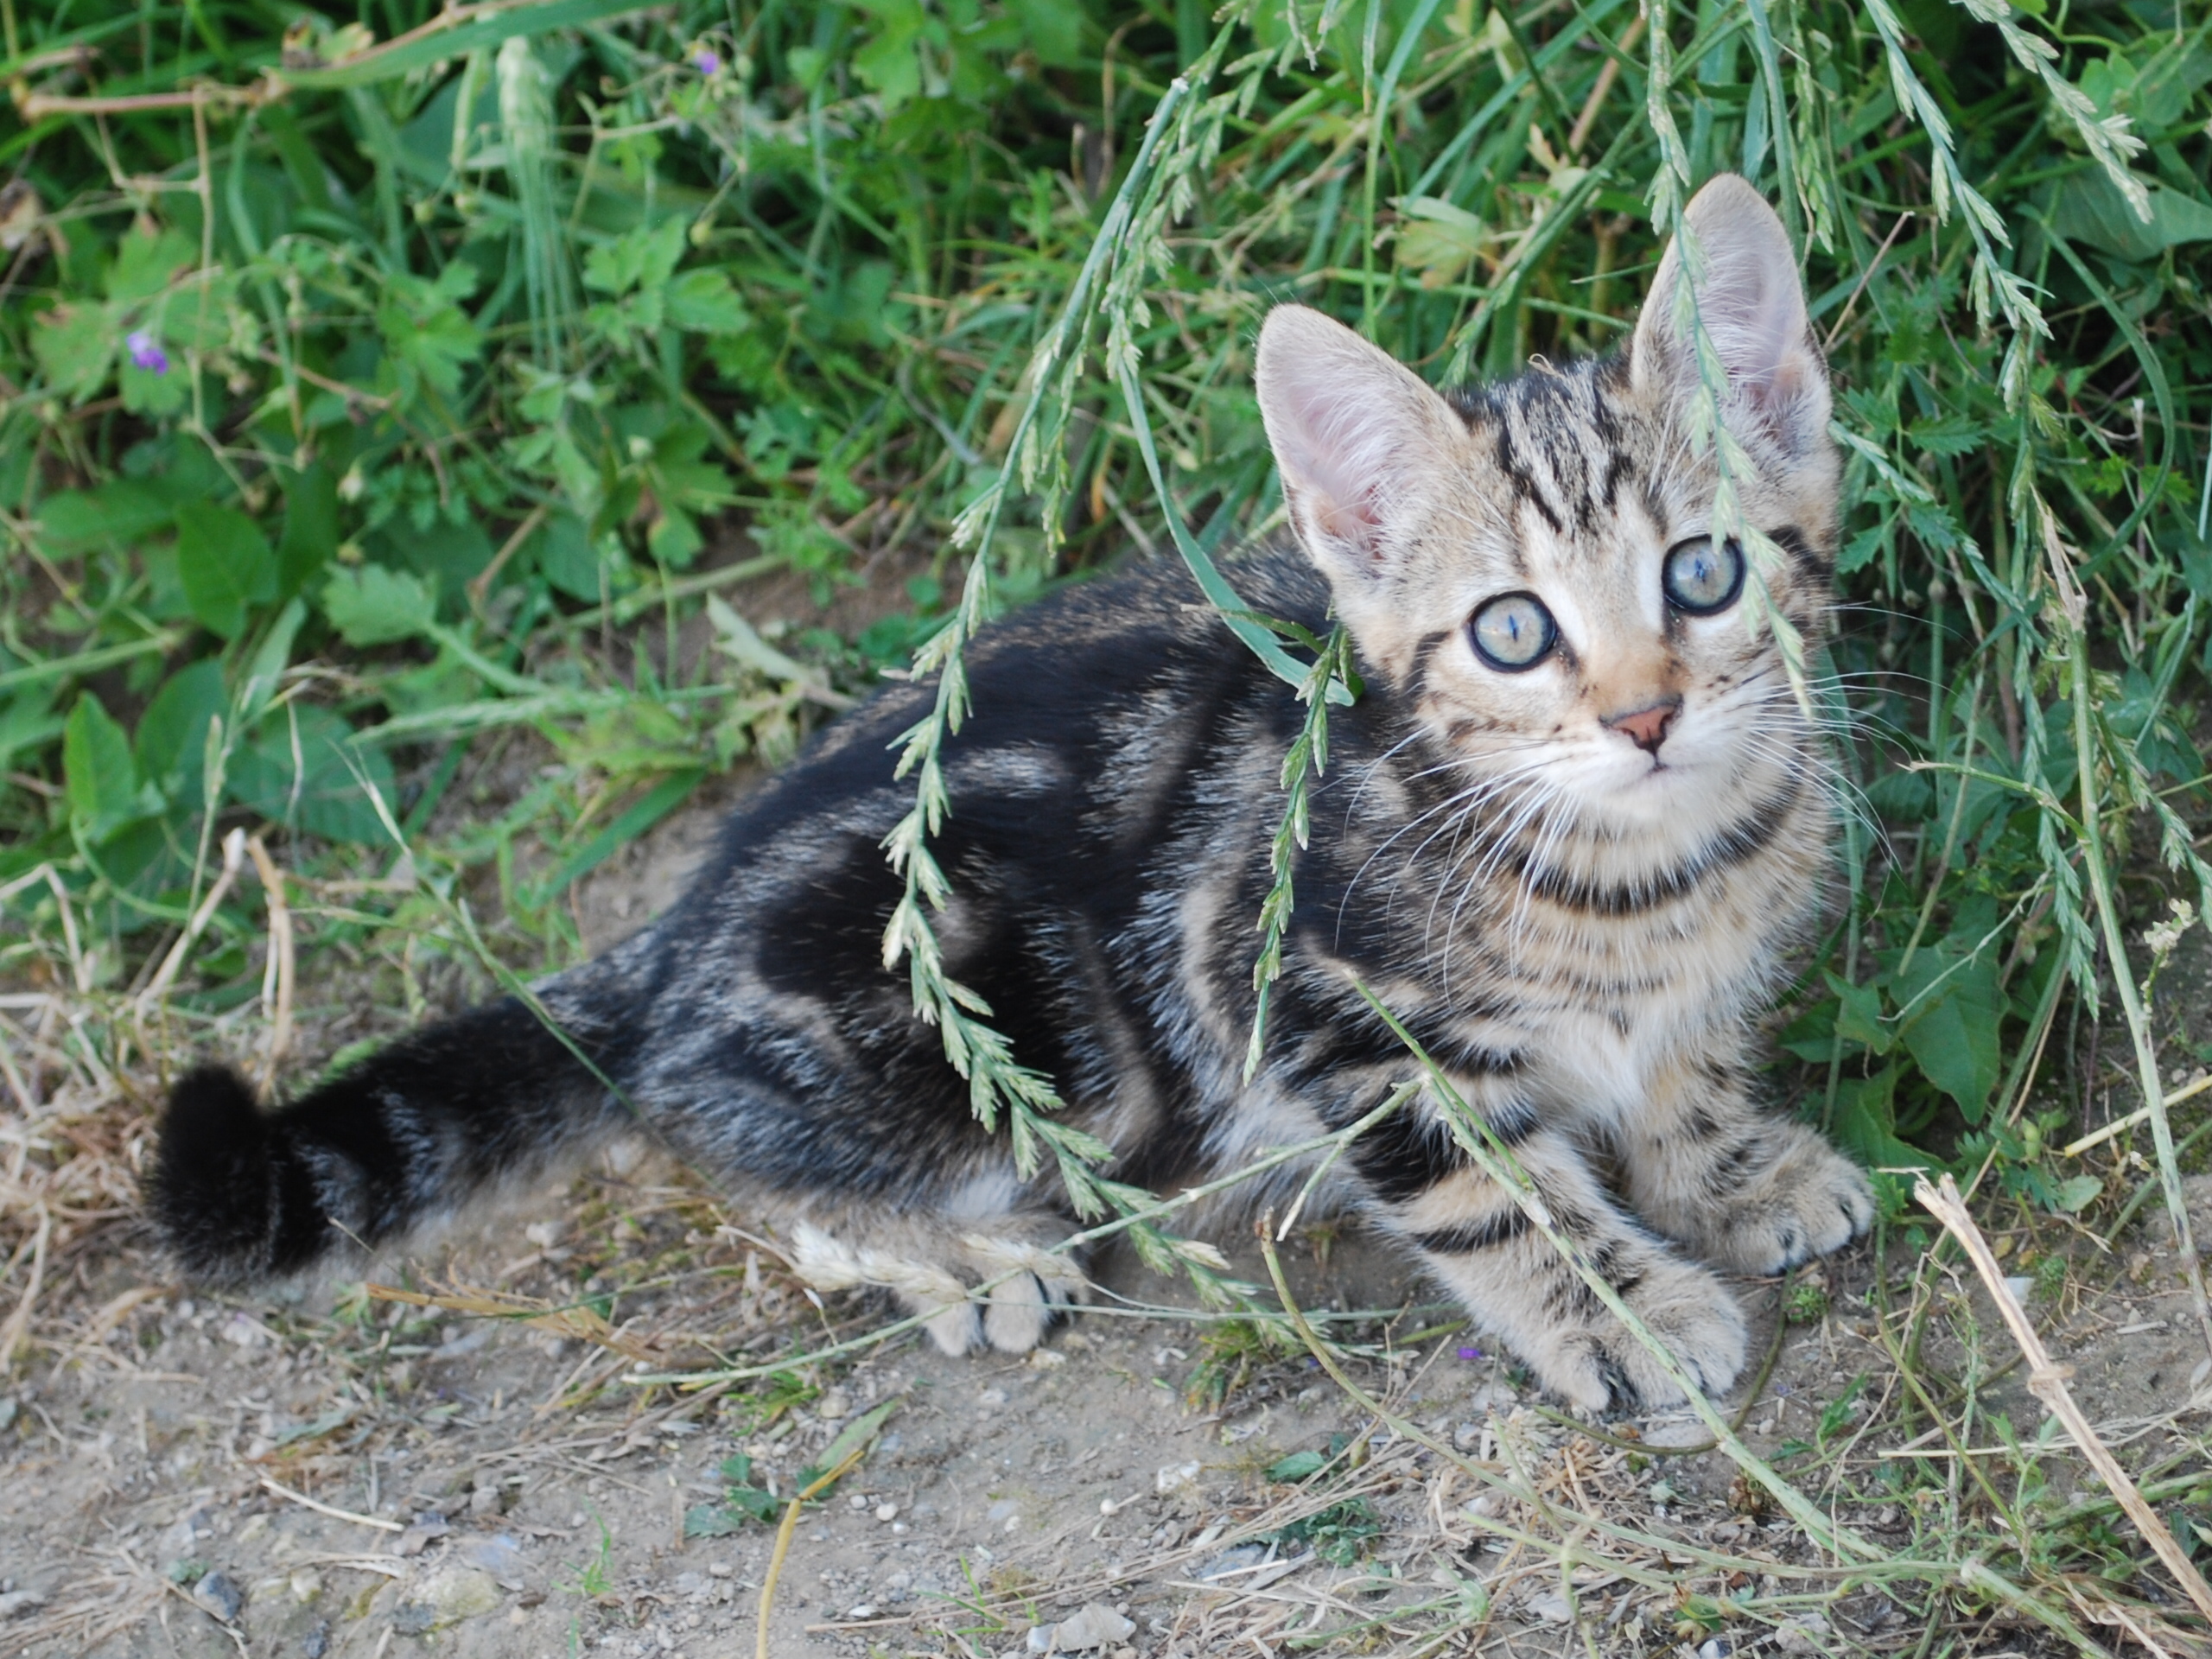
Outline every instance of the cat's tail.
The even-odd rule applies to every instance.
[[[619,1077],[640,1024],[619,974],[593,973],[603,962],[546,986],[542,1000],[509,996],[409,1034],[292,1101],[264,1111],[243,1078],[225,1066],[202,1066],[176,1083],[161,1122],[149,1194],[151,1211],[180,1267],[193,1280],[243,1284],[300,1271],[350,1240],[371,1247],[453,1211],[496,1179],[535,1174],[608,1138],[632,1121],[620,1094]]]

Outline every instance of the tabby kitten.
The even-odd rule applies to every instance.
[[[949,972],[984,995],[1021,1060],[1056,1077],[1073,1119],[1116,1147],[1119,1178],[1158,1186],[1356,1121],[1413,1068],[1355,987],[1369,984],[1402,1016],[1532,1179],[1551,1217],[1710,1390],[1730,1384],[1746,1352],[1744,1315],[1712,1267],[1764,1274],[1845,1244],[1871,1217],[1867,1181],[1811,1130],[1757,1107],[1746,1060],[1762,1001],[1815,911],[1828,849],[1819,735],[1797,704],[1768,631],[1745,626],[1744,555],[1706,534],[1716,477],[1684,435],[1697,369],[1674,320],[1681,261],[1669,251],[1626,353],[1446,396],[1319,313],[1285,305],[1260,333],[1257,391],[1299,543],[1234,567],[1249,604],[1318,630],[1340,617],[1357,646],[1367,695],[1334,714],[1264,1065],[1243,1081],[1255,941],[1283,753],[1302,710],[1166,564],[1069,590],[988,631],[969,658],[976,710],[945,757],[952,812],[936,845],[955,895],[938,923]],[[204,1068],[180,1081],[162,1124],[152,1204],[186,1272],[232,1283],[299,1270],[353,1238],[374,1246],[512,1173],[534,1173],[643,1122],[663,1142],[784,1227],[798,1271],[821,1287],[882,1286],[918,1313],[945,1351],[1030,1349],[1083,1279],[1051,1246],[1071,1230],[1050,1177],[1022,1178],[1004,1135],[987,1134],[880,944],[899,886],[881,844],[912,799],[887,756],[932,694],[897,685],[842,721],[736,811],[685,898],[626,944],[537,988],[558,1030],[512,997],[419,1031],[297,1099],[264,1113],[234,1073]],[[1433,1103],[1416,1101],[1352,1144],[1334,1196],[1398,1241],[1560,1395],[1582,1408],[1675,1397],[1667,1376],[1455,1144]],[[1826,627],[1839,486],[1827,383],[1789,245],[1776,216],[1742,179],[1720,176],[1687,210],[1707,257],[1696,300],[1728,379],[1725,417],[1751,460],[1743,512],[1789,554],[1768,580],[1775,603],[1809,639]]]

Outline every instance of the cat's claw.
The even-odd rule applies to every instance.
[[[1736,1300],[1714,1274],[1684,1262],[1661,1262],[1646,1274],[1624,1300],[1667,1347],[1695,1388],[1709,1396],[1725,1392],[1742,1372],[1748,1349],[1748,1327]],[[1606,1313],[1585,1328],[1560,1330],[1527,1355],[1541,1382],[1572,1406],[1590,1413],[1679,1403],[1686,1397],[1661,1363],[1624,1326]]]
[[[1730,1198],[1697,1243],[1702,1254],[1725,1266],[1749,1274],[1772,1274],[1840,1249],[1870,1227],[1876,1206],[1866,1174],[1810,1128],[1793,1124],[1783,1128],[1791,1144],[1758,1176]]]

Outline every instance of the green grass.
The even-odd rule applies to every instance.
[[[569,887],[743,757],[779,762],[828,712],[918,653],[941,697],[912,745],[901,950],[983,1106],[1099,1211],[1140,1209],[934,962],[934,753],[959,710],[958,651],[993,612],[1147,550],[1204,563],[1281,519],[1249,378],[1255,322],[1281,298],[1324,306],[1440,380],[1610,347],[1622,338],[1676,203],[1715,169],[1742,169],[1782,206],[1834,365],[1848,464],[1842,636],[1806,673],[1835,713],[1858,810],[1844,830],[1847,902],[1780,1009],[1775,1086],[1875,1166],[1948,1166],[2012,1211],[2109,1226],[2138,1195],[2132,1147],[2154,1154],[2156,1208],[2179,1201],[2161,1080],[2212,1056],[2162,967],[2211,893],[2201,708],[2212,650],[2212,21],[2177,3],[1894,0],[1637,9],[1626,0],[1330,0],[1330,3],[871,0],[866,6],[543,0],[387,46],[440,15],[427,0],[373,0],[329,21],[272,4],[8,6],[0,331],[0,974],[87,993],[100,1014],[73,1038],[109,1072],[181,1050],[263,991],[269,910],[250,873],[207,909],[227,829],[257,831],[293,877],[302,983],[372,969],[412,1008],[579,953]],[[867,627],[758,629],[742,583],[786,572],[823,601],[873,582]],[[2082,1159],[2058,1152],[2118,1082],[2114,1110],[2149,1097],[2151,1122]],[[1286,768],[1285,850],[1341,662],[1307,674],[1308,740]],[[159,1033],[126,1010],[181,937],[187,941]],[[1205,1280],[1208,1262],[1137,1219],[1139,1248]],[[1266,642],[1294,678],[1326,642]],[[1272,964],[1287,875],[1254,947]]]

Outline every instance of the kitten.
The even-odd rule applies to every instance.
[[[1829,853],[1820,734],[1796,702],[1769,630],[1745,626],[1744,555],[1706,536],[1716,475],[1684,436],[1697,370],[1674,321],[1680,257],[1669,250],[1626,353],[1447,396],[1318,312],[1280,307],[1260,334],[1257,391],[1298,543],[1232,567],[1250,606],[1323,630],[1332,609],[1356,642],[1367,694],[1330,718],[1330,770],[1317,791],[1264,1065],[1242,1081],[1280,760],[1303,711],[1166,564],[1071,589],[989,629],[969,656],[976,712],[945,753],[952,811],[935,844],[954,893],[938,922],[949,973],[985,996],[1020,1060],[1055,1077],[1074,1120],[1116,1147],[1119,1178],[1156,1186],[1354,1122],[1415,1068],[1355,986],[1376,989],[1531,1176],[1550,1216],[1708,1390],[1726,1389],[1745,1362],[1745,1318],[1711,1267],[1765,1274],[1845,1244],[1872,1217],[1866,1179],[1808,1128],[1758,1108],[1747,1058],[1764,999],[1814,914]],[[266,1114],[234,1073],[206,1068],[180,1081],[162,1124],[152,1204],[187,1273],[234,1282],[299,1270],[352,1237],[373,1246],[501,1177],[540,1170],[643,1121],[664,1143],[787,1229],[798,1270],[820,1286],[889,1287],[949,1351],[1030,1349],[1083,1279],[1051,1246],[1072,1230],[1049,1175],[1021,1179],[1004,1135],[987,1134],[880,944],[899,885],[880,842],[912,799],[887,753],[927,704],[928,687],[893,686],[841,722],[736,811],[685,898],[626,944],[537,988],[559,1032],[512,997],[425,1028]],[[1586,1409],[1676,1396],[1665,1375],[1418,1100],[1357,1140],[1338,1167],[1337,1199],[1395,1238],[1558,1395]],[[1720,176],[1687,210],[1707,257],[1698,302],[1728,379],[1726,417],[1752,464],[1738,484],[1744,513],[1789,553],[1770,595],[1809,641],[1827,626],[1839,474],[1826,380],[1788,242],[1773,213],[1742,179]]]

